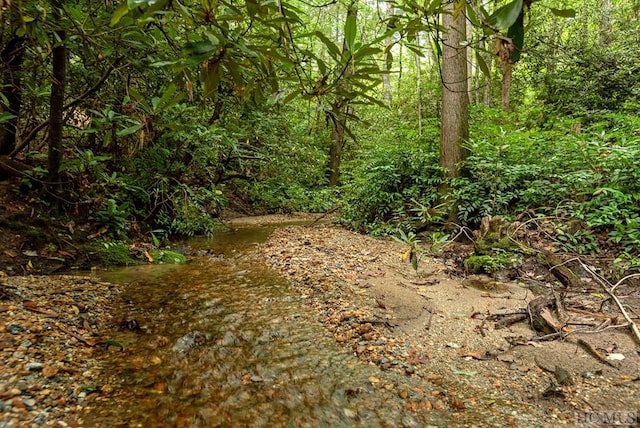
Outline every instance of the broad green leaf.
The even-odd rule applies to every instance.
[[[523,7],[523,0],[515,0],[511,2],[504,5],[495,11],[489,18],[489,22],[497,27],[498,29],[503,30],[507,29],[513,25],[522,11]]]
[[[576,11],[573,9],[560,9],[550,8],[551,11],[554,15],[566,18],[574,18],[576,15]]]
[[[324,76],[325,75],[327,71],[327,67],[325,62],[322,59],[318,58],[316,60],[317,62],[319,73]]]
[[[345,44],[348,50],[352,50],[354,46],[356,35],[357,30],[357,26],[356,17],[354,13],[348,13],[345,24],[344,29]]]
[[[119,136],[123,136],[130,135],[136,132],[141,129],[144,125],[142,124],[137,124],[132,126],[131,126],[121,130],[117,132],[118,137]]]
[[[507,36],[511,38],[515,46],[515,48],[510,57],[511,62],[513,63],[517,62],[520,58],[521,54],[524,44],[524,13],[523,10],[513,25],[508,30]]]
[[[318,38],[324,43],[332,57],[335,59],[339,59],[342,55],[340,50],[335,43],[328,38],[325,34],[319,31],[314,32]]]
[[[180,13],[186,24],[190,25],[194,23],[193,22],[192,16],[188,8],[185,7],[182,3],[177,0],[175,0],[175,3],[180,11]]]
[[[190,42],[185,45],[185,50],[192,55],[200,55],[209,53],[217,48],[209,41],[199,41],[197,42]]]
[[[376,55],[380,53],[381,49],[377,47],[365,46],[356,51],[353,55],[354,62],[356,60],[358,60],[366,57],[370,57]]]
[[[179,61],[160,61],[150,64],[151,67],[163,67],[175,65],[179,63]]]
[[[490,71],[484,59],[481,55],[479,51],[475,51],[476,61],[477,64],[482,73],[488,78],[490,78]]]
[[[123,17],[129,12],[129,8],[126,1],[125,1],[117,7],[111,18],[110,25],[114,26],[119,23],[122,18]]]
[[[212,98],[217,94],[220,77],[220,70],[219,63],[215,63],[202,68],[201,76],[204,83],[204,98]]]
[[[134,87],[130,87],[129,89],[129,93],[136,101],[139,104],[143,107],[146,113],[150,114],[154,111],[153,110],[146,97],[139,93]]]

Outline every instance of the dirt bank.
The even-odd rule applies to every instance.
[[[316,225],[312,227],[289,227],[276,231],[259,252],[266,262],[287,276],[298,289],[312,301],[320,319],[333,333],[336,339],[366,362],[388,370],[399,370],[410,376],[418,376],[428,382],[447,386],[440,398],[455,412],[485,412],[489,419],[493,403],[507,401],[538,417],[541,426],[598,424],[613,416],[628,424],[640,422],[640,359],[636,345],[627,332],[615,329],[596,334],[572,334],[564,340],[541,341],[526,321],[502,327],[489,320],[491,315],[518,312],[537,296],[522,283],[500,283],[484,277],[465,278],[452,276],[440,259],[423,257],[416,272],[402,256],[407,250],[402,244],[361,235],[330,225]],[[589,351],[611,356],[615,359],[601,361]]]

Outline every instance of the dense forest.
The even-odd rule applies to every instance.
[[[421,241],[435,247],[479,228],[483,218],[500,218],[538,224],[558,250],[590,256],[606,251],[619,274],[640,266],[640,167],[640,99],[638,5],[633,1],[587,0],[576,2],[531,1],[345,1],[109,0],[47,0],[0,2],[0,60],[2,64],[0,103],[0,174],[4,201],[28,201],[29,210],[17,213],[5,206],[2,227],[31,230],[31,244],[48,244],[53,253],[73,241],[124,243],[136,238],[159,242],[170,237],[211,234],[221,226],[217,218],[226,206],[245,213],[334,212],[351,228],[376,235],[392,235],[411,246]],[[511,250],[494,246],[480,268],[490,272],[512,262]],[[58,229],[55,233],[34,231],[27,218]]]

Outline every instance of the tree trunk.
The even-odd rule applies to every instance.
[[[22,87],[21,82],[25,43],[24,37],[13,36],[9,41],[0,54],[0,67],[2,70],[2,80],[0,83],[1,92],[0,101],[0,113],[7,113],[15,116],[0,125],[0,155],[8,155],[16,148],[18,121],[22,103]],[[13,23],[14,9],[18,6],[13,6],[9,3],[9,25],[11,28]]]
[[[390,73],[391,67],[391,54],[390,50],[393,44],[393,37],[389,37],[385,39],[385,47],[383,60],[385,73],[382,76],[383,95],[383,99],[386,104],[390,106],[392,102],[392,93]],[[388,0],[386,3],[386,16],[388,20],[393,14],[394,10],[394,4]]]
[[[421,91],[422,82],[421,69],[421,63],[420,56],[416,54],[415,56],[416,66],[416,76],[417,98],[417,108],[418,130],[418,136],[422,138],[422,125],[423,111]]]
[[[600,26],[600,38],[599,43],[602,48],[608,48],[611,44],[615,33],[614,32],[612,26],[611,16],[612,10],[612,0],[601,0],[601,10],[602,10]]]
[[[336,94],[336,98],[332,104],[332,117],[329,119],[332,124],[332,140],[329,152],[329,172],[328,176],[329,186],[334,186],[338,184],[340,175],[340,169],[342,154],[345,142],[345,134],[347,119],[350,107],[349,106],[351,100],[341,94],[348,93],[348,79],[353,73],[353,59],[350,54],[341,78],[343,80],[339,84],[342,90]],[[357,17],[356,0],[352,0],[347,9],[346,19],[347,23],[351,18]],[[345,36],[342,49],[344,57],[352,47],[348,46],[346,36]]]
[[[52,52],[52,69],[53,67],[50,101],[48,152],[48,161],[49,179],[55,186],[59,179],[59,171],[62,160],[63,115],[67,57],[67,50],[65,44],[66,32],[62,30],[56,30],[53,35],[53,42],[55,46]],[[52,0],[54,22],[60,21],[60,8],[63,6],[61,0]]]
[[[342,153],[345,141],[345,130],[344,132],[345,125],[342,118],[334,123],[331,134],[332,136],[332,144],[329,153],[329,186],[335,186],[338,184],[340,175],[340,168]],[[342,106],[336,106],[336,111],[342,111]]]
[[[466,36],[466,19],[462,12],[455,19],[452,15],[453,11],[453,1],[446,5],[447,10],[443,17],[443,25],[447,32],[443,37],[442,46],[442,101],[440,155],[440,166],[444,169],[446,177],[457,177],[462,174],[461,163],[467,156],[467,150],[462,146],[468,137],[468,111],[469,97],[467,91],[467,65],[466,48],[461,45]]]
[[[508,61],[502,64],[503,76],[501,90],[502,109],[505,113],[510,111],[510,93],[512,74],[513,64]]]

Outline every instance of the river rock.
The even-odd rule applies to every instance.
[[[40,371],[44,368],[44,364],[39,362],[30,362],[25,364],[25,369],[29,370],[30,371]]]

